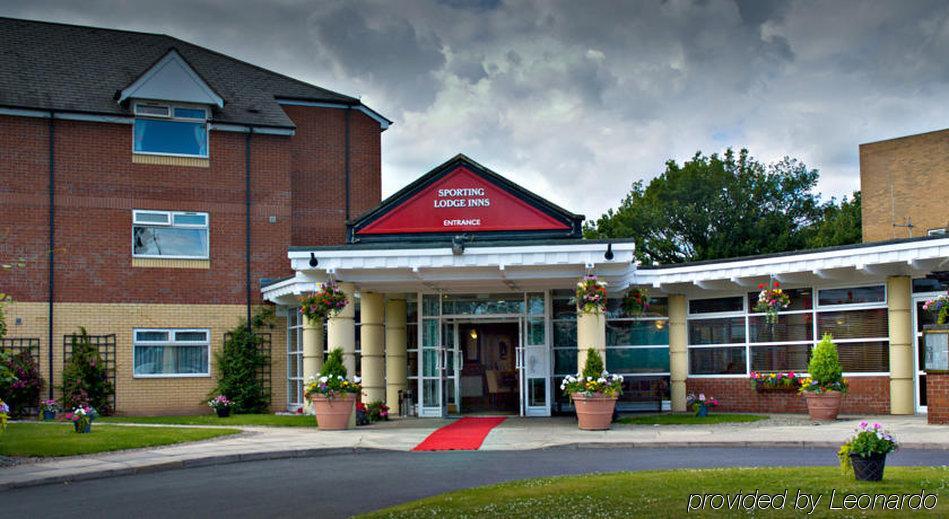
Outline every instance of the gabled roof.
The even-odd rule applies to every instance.
[[[526,239],[581,238],[584,216],[573,213],[533,193],[462,154],[458,155],[436,167],[385,200],[380,205],[357,218],[349,224],[349,243],[365,241],[436,241],[462,234],[468,235],[468,239]],[[444,232],[417,225],[406,225],[407,230],[392,233],[392,228],[402,226],[392,222],[394,215],[409,220],[420,217],[438,219],[431,210],[421,214],[419,210],[430,206],[431,200],[422,200],[423,196],[432,195],[436,187],[444,187],[447,180],[457,177],[465,179],[461,185],[467,187],[475,180],[486,182],[485,189],[491,190],[496,198],[488,207],[472,206],[465,212],[477,217],[479,211],[497,211],[495,202],[507,202],[507,222],[495,222],[481,230],[474,228],[461,231],[451,227]],[[520,225],[519,217],[530,219],[528,225]],[[445,213],[448,218],[456,218],[453,213]]]
[[[163,100],[189,103],[213,105],[223,109],[224,101],[214,90],[175,49],[171,49],[156,63],[149,68],[131,84],[120,91],[118,101],[123,102],[129,99]]]
[[[130,116],[128,105],[117,103],[117,96],[174,49],[224,102],[224,107],[213,111],[212,120],[217,123],[293,128],[294,124],[277,102],[278,98],[357,107],[362,106],[358,99],[318,87],[167,35],[98,28],[0,17],[0,107],[122,116]]]

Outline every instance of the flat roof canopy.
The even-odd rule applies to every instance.
[[[677,293],[691,296],[733,293],[752,290],[772,276],[788,286],[837,285],[877,282],[894,275],[922,277],[934,272],[949,270],[949,238],[935,237],[879,243],[863,244],[799,252],[656,267],[637,266],[634,261],[634,245],[628,241],[552,240],[545,242],[468,243],[460,250],[449,243],[420,246],[409,244],[358,244],[335,247],[293,247],[288,254],[296,276],[264,286],[264,299],[280,304],[294,304],[297,295],[314,290],[318,284],[332,278],[356,284],[360,290],[394,293],[407,293],[436,291],[478,293],[502,291],[528,291],[550,289],[571,289],[579,277],[588,271],[594,272],[607,282],[610,292],[624,291],[629,286],[648,286],[657,293]],[[612,259],[607,259],[607,248],[612,252]]]

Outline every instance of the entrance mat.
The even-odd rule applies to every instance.
[[[507,417],[464,417],[451,424],[438,429],[432,433],[423,441],[415,447],[413,451],[473,450],[478,450],[491,430],[505,421]]]

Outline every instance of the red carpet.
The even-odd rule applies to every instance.
[[[415,451],[475,450],[479,449],[485,438],[493,428],[501,424],[507,418],[503,417],[465,417],[435,431],[412,450]]]

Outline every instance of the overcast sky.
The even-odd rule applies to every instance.
[[[673,0],[652,2],[405,0],[371,2],[241,1],[1,1],[0,15],[166,33],[345,94],[353,95],[396,122],[382,137],[383,195],[387,195],[460,151],[555,202],[591,218],[616,205],[633,180],[658,175],[667,159],[685,160],[698,150],[709,153],[729,147],[748,147],[754,155],[769,162],[789,154],[822,171],[820,190],[826,197],[848,193],[859,186],[858,143],[949,127],[949,3],[944,0],[854,1]]]

